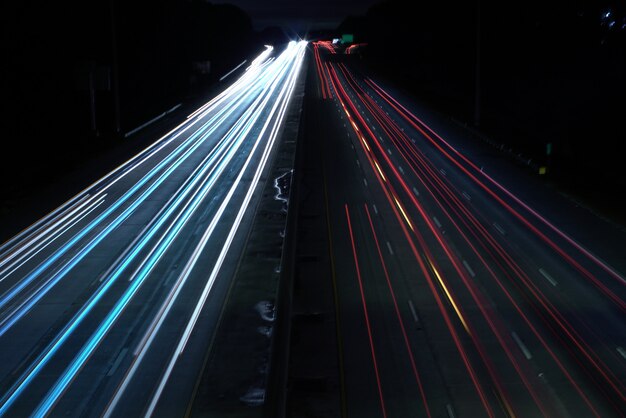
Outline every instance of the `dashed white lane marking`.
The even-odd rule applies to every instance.
[[[518,345],[526,358],[529,360],[533,357],[528,349],[515,332],[512,332],[512,336],[515,341]]]
[[[408,301],[408,302],[413,318],[416,323],[419,323],[419,319],[416,312],[415,308],[411,300]]]
[[[414,186],[412,189],[415,195],[418,196],[419,196],[419,192]]]
[[[462,194],[466,200],[471,201],[471,197],[467,192],[463,191]]]
[[[442,225],[441,224],[438,219],[438,218],[433,216],[433,219],[436,224],[440,229]]]
[[[404,174],[405,174],[403,169],[400,165],[398,168],[401,173]]]
[[[363,179],[364,185],[367,186],[368,186],[368,183],[366,179],[364,177]]]
[[[463,260],[463,263],[466,268],[472,277],[475,277],[475,273],[469,264],[466,260]]]
[[[554,286],[557,286],[558,283],[557,282],[554,278],[552,278],[550,274],[542,268],[540,268],[539,271],[544,277],[549,282]]]
[[[446,171],[443,169],[438,170],[442,173],[442,175],[446,176]]]
[[[495,223],[493,223],[493,226],[497,229],[500,234],[505,235],[505,231],[499,224]]]
[[[373,208],[375,213],[378,214],[378,210],[376,205],[374,203],[372,206]]]
[[[393,250],[389,241],[387,241],[386,244],[391,255],[395,255],[394,254]]]
[[[387,151],[389,155],[392,155],[392,152],[390,148],[387,148]]]
[[[451,404],[447,404],[446,407],[449,418],[455,418],[455,416],[453,408]]]
[[[620,346],[619,345],[616,349],[621,356],[625,359],[626,359],[626,350]]]

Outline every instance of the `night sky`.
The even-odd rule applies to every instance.
[[[297,1],[289,0],[267,0],[263,1],[253,0],[236,0],[228,2],[240,7],[251,16],[255,28],[260,29],[269,26],[285,26],[298,31],[325,29],[334,29],[347,17],[353,15],[363,15],[369,7],[377,2],[373,0],[301,0]]]

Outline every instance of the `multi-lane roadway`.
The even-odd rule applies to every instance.
[[[247,228],[275,149],[306,48],[306,42],[292,42],[279,52],[268,46],[228,88],[152,145],[1,246],[0,251],[0,416],[183,416],[191,403],[193,392],[234,268],[223,260],[240,251]]]
[[[623,262],[619,268],[603,258],[604,253],[620,263],[626,256],[623,231],[614,231],[621,241],[580,241],[595,224],[568,224],[581,209],[549,191],[533,176],[510,177],[518,168],[497,170],[497,164],[482,165],[485,155],[475,152],[471,145],[447,136],[414,110],[414,105],[356,69],[340,47],[321,40],[310,45],[317,80],[309,86],[310,120],[325,121],[317,136],[327,219],[329,257],[336,325],[339,416],[360,417],[492,417],[622,417],[626,408],[626,282]],[[552,193],[555,204],[534,199]]]
[[[558,199],[537,200],[553,192],[536,190],[533,178],[511,177],[516,170],[483,163],[484,155],[419,113],[414,105],[379,82],[356,70],[342,49],[328,42],[292,43],[282,51],[265,50],[230,87],[142,152],[0,247],[0,416],[183,416],[189,412],[209,342],[217,327],[234,268],[224,260],[241,252],[264,174],[271,158],[306,50],[311,54],[303,128],[312,128],[299,160],[305,160],[299,194],[319,198],[301,211],[321,210],[321,224],[311,227],[309,237],[326,237],[319,248],[297,241],[310,252],[296,261],[295,309],[305,306],[309,317],[330,318],[315,325],[317,330],[291,339],[317,343],[327,351],[291,352],[290,358],[314,365],[311,375],[336,374],[323,385],[330,394],[315,408],[332,416],[365,417],[447,416],[560,417],[623,416],[626,405],[626,285],[624,266],[626,239],[621,231],[611,230],[612,241],[586,241],[591,229],[612,229],[600,219],[588,224],[571,202]],[[314,310],[318,297],[328,297],[333,315]],[[308,260],[328,259],[327,269],[309,268]],[[297,381],[270,390],[296,393]],[[306,410],[289,396],[291,410]]]

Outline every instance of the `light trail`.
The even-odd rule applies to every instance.
[[[565,334],[574,344],[587,359],[591,365],[597,369],[600,374],[601,374],[622,400],[624,399],[624,391],[620,388],[620,384],[616,382],[615,377],[611,375],[610,370],[605,367],[598,359],[594,358],[593,353],[583,347],[583,343],[580,337],[576,337],[576,333],[574,328],[566,323],[562,317],[560,320],[560,313],[545,303],[549,304],[546,299],[528,278],[525,285],[532,286],[531,290],[536,296],[538,301],[543,304],[546,310],[553,318],[556,323],[560,325]],[[362,94],[364,95],[358,95],[363,101],[366,106],[373,112],[374,116],[379,122],[392,140],[398,145],[396,138],[403,138],[401,139],[407,143],[403,147],[409,148],[409,138],[395,124],[389,117],[385,117],[385,112],[380,111],[380,116],[375,115],[378,109],[373,109],[374,103],[369,103],[373,106],[367,106],[367,100],[371,100],[368,95]],[[564,374],[568,377],[568,379],[594,415],[598,414],[596,410],[584,392],[574,380],[567,370],[549,348],[546,343],[532,326],[525,315],[522,316],[535,333],[551,355],[556,363]],[[528,383],[517,362],[506,347],[509,345],[500,337],[501,332],[497,330],[503,327],[495,327],[492,325],[492,328],[498,337],[503,348],[511,360],[516,369],[526,384],[534,398],[540,408],[544,411],[538,396]],[[478,299],[476,299],[477,295],[470,285],[471,281],[466,279],[464,272],[461,272],[456,266],[456,260],[453,264],[460,276],[464,277],[464,282],[470,286],[468,288],[476,300],[477,306],[481,307],[484,304]],[[446,190],[447,186],[441,184],[437,170],[432,170],[430,176],[440,182],[439,186],[434,186],[433,189],[439,191],[442,189]],[[422,163],[410,165],[410,167],[416,166],[417,167],[429,167],[430,163],[422,162]],[[462,203],[455,197],[457,206],[466,211]],[[461,233],[469,245],[469,247],[475,250],[475,248],[462,232]],[[479,253],[475,251],[477,256],[482,260],[484,265],[488,268],[488,264],[484,260]],[[502,286],[496,275],[490,270],[489,271],[493,278]],[[492,321],[489,314],[485,313],[485,318],[491,325]],[[435,200],[446,214],[447,212],[444,207],[436,198]],[[374,160],[376,170],[380,172],[380,167],[377,162]],[[388,130],[385,126],[385,123],[394,124]],[[394,164],[387,159],[386,159],[393,171]],[[423,215],[428,225],[430,222],[429,217]],[[379,146],[381,155],[385,155],[385,153],[381,146]],[[510,295],[506,292],[510,301],[514,303],[514,302]],[[395,173],[398,178],[397,180],[402,184],[402,179]],[[452,260],[456,258],[454,254],[449,254]],[[413,196],[409,191],[405,187],[408,196]],[[518,273],[525,277],[525,275],[520,269]],[[435,195],[431,191],[430,194],[434,199]],[[413,145],[410,150],[415,151],[415,147]],[[431,227],[430,229],[436,234],[438,233]],[[522,314],[518,307],[514,304],[517,310]],[[347,78],[349,77],[344,70],[344,74]],[[371,137],[376,140],[376,138],[372,133]],[[361,118],[361,123],[365,124],[365,122]],[[444,248],[447,246],[443,243],[441,243]],[[356,107],[351,108],[356,112]],[[400,150],[402,150],[402,146],[398,146]],[[394,197],[397,206],[397,200],[394,195]],[[504,401],[508,408],[508,402]],[[406,162],[410,160],[405,157]],[[420,206],[415,202],[413,203],[417,206]],[[478,221],[473,221],[474,223],[478,224]],[[507,254],[510,260],[509,262],[513,262]],[[561,339],[560,335],[556,338]],[[349,103],[351,101],[346,97]],[[447,181],[444,175],[444,181]],[[415,201],[414,197],[410,198]],[[367,151],[370,151],[368,147]],[[452,218],[448,215],[451,220]],[[454,223],[455,226],[459,227]],[[615,405],[618,409],[620,408]]]
[[[280,105],[279,115],[273,126],[270,138],[265,147],[261,164],[257,166],[253,181],[247,190],[244,204],[240,206],[237,217],[230,230],[227,241],[222,248],[221,252],[201,295],[179,343],[167,366],[149,406],[145,416],[152,416],[164,388],[170,376],[178,357],[183,350],[201,312],[228,250],[245,212],[268,159],[292,93],[296,77],[299,71],[305,44],[301,43],[296,51],[295,63],[291,64],[289,80],[282,88],[279,99],[275,100],[274,105],[266,122],[256,141],[253,149],[218,212],[220,216],[226,209],[230,198],[238,187],[240,181],[252,159],[255,150],[260,144],[260,140],[272,117]],[[219,216],[215,216],[211,224],[207,229],[184,269],[171,293],[162,306],[158,314],[139,345],[140,349],[135,352],[135,359],[104,413],[105,417],[111,416],[117,405],[148,351],[166,317],[173,306],[182,287],[202,252],[219,220]],[[277,82],[284,77],[277,78]]]
[[[457,197],[459,193],[454,193],[449,186],[435,175],[435,170],[431,169],[432,177],[438,183],[432,182],[432,186],[424,185],[431,195],[435,198],[435,192],[441,193],[445,191],[463,213],[457,213],[461,221],[482,246],[485,251],[493,256],[497,262],[499,256],[510,267],[517,277],[542,306],[544,310],[536,312],[541,318],[546,316],[541,312],[547,312],[561,329],[558,335],[558,339],[563,335],[567,336],[574,345],[579,348],[582,353],[614,389],[618,393],[624,393],[623,389],[618,387],[617,379],[605,365],[599,359],[595,358],[589,347],[583,347],[585,344],[581,337],[576,335],[575,327],[568,323],[543,293],[532,281],[524,271],[491,235]],[[469,238],[463,233],[461,228],[441,203],[437,201],[438,206],[443,210],[462,236],[467,244],[473,251],[489,274],[505,293],[510,302],[521,312],[515,301],[496,274]],[[532,325],[525,315],[523,317],[528,326]],[[422,168],[428,168],[428,164],[423,164]],[[539,335],[533,327],[533,334]],[[547,345],[542,341],[543,346],[548,349]],[[471,225],[467,224],[467,220],[471,221]],[[504,267],[498,262],[505,273]],[[486,246],[491,244],[492,248]],[[554,356],[555,361],[559,360]],[[428,178],[425,174],[423,178]],[[487,243],[483,243],[485,239]]]
[[[395,176],[402,185],[405,190],[415,205],[420,209],[423,218],[431,230],[438,238],[439,242],[453,262],[456,271],[463,278],[464,282],[469,283],[467,277],[459,268],[454,255],[450,251],[448,247],[443,241],[437,228],[434,228],[430,219],[423,211],[420,206],[416,201],[412,193],[410,193],[401,176],[395,171],[394,166],[380,144],[379,145],[375,135],[367,128],[367,124],[360,117],[360,121],[365,125],[367,130],[379,149],[381,154],[394,172]],[[492,376],[497,387],[497,392],[503,403],[508,407],[509,403],[500,382],[500,378],[497,377],[494,367],[490,365],[489,357],[485,354],[485,350],[480,343],[474,336],[460,311],[460,309],[451,295],[449,290],[443,281],[436,268],[433,269],[447,296],[464,326],[472,338],[481,356],[486,363],[489,371]],[[500,335],[496,328],[494,328],[489,316],[482,308],[485,304],[484,302],[477,300],[477,304],[483,311],[485,317],[491,325],[496,334]],[[504,344],[503,347],[509,357],[514,363],[518,372],[520,369],[516,362]],[[397,207],[399,202],[395,194],[392,190],[391,195]],[[474,298],[477,298],[476,291],[472,286],[468,287]],[[354,112],[356,108],[351,104],[349,98],[345,96]],[[401,209],[402,216],[407,220],[406,213]],[[379,180],[381,185],[384,189],[385,186],[384,182]],[[374,157],[367,156],[371,161],[375,161]],[[427,251],[427,247],[422,242],[422,247]],[[525,380],[523,374],[521,379]],[[407,222],[411,225],[410,221]],[[426,258],[430,261],[430,258]],[[538,404],[541,409],[540,404]]]
[[[452,306],[463,326],[468,334],[472,335],[472,334],[462,313],[450,291],[439,273],[437,269],[433,264],[433,262],[430,258],[426,257],[429,265],[442,288],[447,298]]]
[[[46,280],[45,284],[27,298],[31,301],[22,304],[22,308],[12,313],[9,319],[3,320],[8,324],[0,328],[0,335],[4,334],[9,327],[13,325],[27,313],[55,285],[113,231],[121,224],[163,184],[203,143],[214,132],[241,106],[248,100],[247,95],[252,93],[248,90],[247,92],[240,92],[222,109],[191,136],[185,143],[178,147],[104,212],[92,221],[63,246],[49,257],[32,272],[22,279],[9,291],[0,297],[0,308],[7,304],[55,262],[65,255],[76,244],[89,233],[103,223],[106,218],[119,208],[154,177],[158,174],[160,169],[166,168],[164,172],[119,215],[113,220],[94,238],[80,249],[78,253],[68,261],[54,275],[51,279]],[[224,146],[223,139],[212,153],[217,154]],[[271,72],[267,72],[256,82],[263,83]],[[244,119],[238,119],[238,124],[242,123]],[[110,184],[98,193],[107,189]]]
[[[4,277],[8,275],[7,271],[11,267],[2,267],[10,262],[14,265],[24,258],[28,257],[28,254],[19,255],[33,246],[37,246],[37,240],[45,241],[47,236],[52,234],[54,230],[59,228],[72,214],[78,212],[87,204],[87,200],[93,200],[93,197],[88,194],[77,196],[72,200],[66,203],[65,207],[61,207],[32,226],[33,232],[25,230],[6,242],[3,247],[7,247],[6,253],[0,254],[0,276],[4,281]],[[17,241],[21,242],[20,246],[12,245]],[[18,256],[18,260],[13,260]],[[47,230],[43,228],[47,226]]]
[[[94,183],[83,190],[46,216],[4,243],[0,248],[0,266],[4,265],[11,256],[11,252],[20,252],[29,246],[29,241],[41,239],[44,234],[40,231],[47,225],[53,223],[54,219],[63,217],[65,212],[71,211],[73,207],[88,197],[91,192],[97,192],[90,198],[96,198],[97,194],[112,186],[167,146],[196,124],[205,115],[222,105],[230,103],[231,107],[236,108],[234,101],[244,97],[246,91],[254,82],[260,71],[251,71],[239,79],[216,97],[188,116],[188,120],[184,121],[156,141],[144,151],[116,168]],[[263,68],[262,60],[267,59],[273,48],[268,46],[251,67],[258,70]],[[199,129],[204,129],[207,123]]]
[[[432,417],[426,396],[422,380],[419,374],[406,330],[401,316],[396,297],[382,252],[380,246],[377,234],[367,204],[364,205],[365,210],[376,246],[378,255],[392,300],[398,323],[401,329],[406,349],[410,360],[411,366],[420,394],[421,399],[423,403],[427,417]],[[414,318],[417,318],[413,305],[410,305]]]
[[[387,417],[387,413],[384,400],[381,381],[372,332],[367,306],[366,298],[364,294],[363,283],[356,249],[356,245],[349,212],[348,205],[344,205],[349,234],[355,266],[356,274],[359,286],[360,297],[368,335],[370,349],[377,386],[381,410],[383,417]]]
[[[330,84],[328,79],[327,70],[320,56],[319,48],[320,42],[313,42],[314,54],[315,62],[319,80],[322,99],[332,99],[332,93],[330,89]]]
[[[27,311],[30,306],[32,305],[27,298],[26,300],[20,301],[16,306],[12,306],[11,310],[0,320],[0,338],[19,318],[18,313],[22,311]],[[99,206],[105,201],[101,200],[96,202],[81,216],[73,220],[73,223],[67,226],[65,229],[66,230],[70,228],[83,219],[96,209]],[[44,282],[44,287],[46,284]],[[25,260],[25,262],[29,260]]]
[[[501,336],[502,334],[494,324],[490,314],[484,312],[482,307],[486,305],[480,298],[470,280],[466,278],[464,272],[459,269],[455,254],[449,252],[447,245],[442,241],[439,232],[431,225],[429,217],[424,213],[420,205],[415,199],[415,197],[408,192],[408,188],[403,186],[407,192],[414,204],[419,210],[430,229],[437,237],[442,247],[446,252],[457,272],[463,279],[471,293],[477,305],[483,312],[483,315],[498,338],[502,347],[505,351],[523,380],[527,383],[527,380],[522,373],[520,368],[508,349],[506,344]],[[546,345],[546,348],[553,358],[556,363],[568,379],[571,384],[585,402],[593,414],[597,416],[597,412],[589,399],[560,361]],[[602,373],[612,387],[614,387],[617,393],[620,393],[611,378],[607,376],[601,367],[597,365],[596,361],[592,359],[587,351],[581,350],[595,367]],[[527,384],[529,390],[540,408],[544,410],[534,390]],[[437,170],[432,170],[433,174],[433,178],[437,178]],[[385,155],[384,151],[379,144],[381,155]],[[571,335],[571,332],[564,328],[566,335]],[[471,248],[474,248],[469,240],[467,241]],[[398,177],[398,181],[403,183],[402,178]],[[572,339],[575,344],[580,345],[576,340]],[[386,159],[392,167],[394,165],[387,159]],[[482,259],[479,253],[477,253],[478,257]],[[393,139],[393,133],[389,136]],[[544,298],[538,298],[541,302]],[[494,274],[494,279],[498,280]],[[545,344],[545,341],[541,340]],[[505,403],[508,404],[505,399]]]
[[[21,252],[30,245],[30,241],[40,239],[46,234],[40,230],[57,217],[65,217],[64,212],[71,210],[74,205],[88,197],[90,191],[96,191],[95,195],[91,196],[92,199],[118,182],[138,167],[143,164],[157,152],[163,149],[200,121],[202,117],[225,103],[226,107],[210,120],[202,125],[195,133],[199,135],[211,125],[219,125],[218,116],[223,120],[228,117],[240,106],[247,96],[246,92],[256,80],[260,71],[251,71],[237,81],[223,92],[189,116],[190,120],[184,121],[141,153],[116,168],[95,183],[85,189],[53,212],[2,245],[2,251],[6,252],[12,249],[16,252]],[[10,257],[2,253],[0,257],[0,266],[4,265]],[[258,57],[266,59],[273,48],[269,47]],[[250,68],[262,69],[262,65],[257,62]],[[154,175],[156,168],[149,174]],[[190,146],[187,142],[184,146]],[[164,165],[168,162],[164,161]]]
[[[557,339],[561,339],[564,334],[579,351],[589,363],[600,375],[622,401],[626,400],[624,386],[612,372],[594,353],[591,349],[577,333],[575,327],[568,323],[562,315],[531,280],[527,275],[504,250],[498,249],[498,251],[513,268],[519,278],[545,310],[536,312],[541,318],[546,316],[541,312],[547,312],[549,317],[560,327],[560,331],[555,335]],[[524,314],[523,317],[529,327],[538,338],[561,370],[593,413],[597,415],[596,410],[589,399],[560,361],[529,321]],[[496,274],[492,271],[468,238],[457,228],[469,246],[481,260],[495,282],[504,290],[504,287]],[[441,179],[436,174],[436,170],[431,168],[431,178],[438,179],[439,184],[432,188],[438,191],[447,190],[447,185],[443,184]],[[510,293],[505,291],[507,298],[517,309],[521,313]],[[465,207],[457,197],[455,192],[454,198],[460,208]],[[429,163],[423,162],[415,166],[430,167]],[[500,246],[489,236],[488,238],[493,245]],[[478,221],[474,220],[474,226],[480,225]],[[470,213],[468,219],[474,219]],[[488,234],[483,227],[483,234]],[[506,348],[506,344],[501,342],[502,346]],[[438,203],[441,208],[446,211],[442,205]],[[408,136],[405,141],[408,145]],[[516,366],[517,371],[521,369]],[[450,196],[454,195],[449,191]],[[483,306],[478,302],[478,306]],[[536,400],[537,395],[533,395]]]
[[[417,261],[430,289],[458,351],[487,415],[493,417],[494,413],[483,388],[459,337],[438,292],[432,277],[412,238],[417,237],[423,251],[430,253],[428,247],[417,230],[411,230],[412,234],[407,230],[405,224],[402,220],[405,214],[402,215],[394,201],[395,196],[390,185],[383,182],[381,177],[377,175],[376,177],[399,223],[414,256]],[[333,86],[346,113],[352,112],[363,126],[365,131],[375,142],[379,146],[375,136],[363,118],[345,90],[334,68],[331,72]],[[390,161],[388,156],[383,149],[382,154],[397,178],[402,178]],[[375,158],[369,148],[363,148],[372,168]],[[478,341],[474,338],[475,345],[479,345]],[[481,356],[485,360],[485,355],[481,352]],[[493,372],[493,367],[488,368]]]
[[[98,304],[116,281],[154,238],[160,236],[131,277],[130,284],[105,318],[38,406],[33,416],[44,416],[48,414],[102,341],[165,252],[179,235],[220,177],[224,176],[226,169],[238,154],[238,150],[252,134],[253,129],[262,117],[266,121],[236,181],[211,222],[213,230],[233,195],[271,118],[276,112],[277,102],[268,114],[266,110],[276,87],[288,80],[281,88],[282,105],[275,120],[265,154],[257,168],[256,182],[250,188],[237,220],[239,224],[274,144],[293,88],[306,43],[298,44],[298,54],[294,53],[295,44],[289,46],[282,59],[272,61],[273,68],[256,61],[242,78],[248,81],[244,86],[239,80],[232,96],[222,95],[183,124],[184,128],[165,141],[169,143],[212,111],[216,113],[185,141],[171,152],[107,210],[72,238],[70,242],[26,277],[0,300],[5,305],[57,259],[100,223],[125,203],[122,213],[115,217],[70,260],[66,263],[36,291],[22,302],[20,308],[3,320],[2,334],[24,316],[67,272],[85,257],[112,231],[123,222],[177,169],[221,126],[237,112],[244,112],[177,191],[161,209],[159,213],[115,262],[118,267],[110,268],[101,280],[102,284],[53,340],[27,368],[1,400],[0,415],[4,415]],[[151,148],[143,159],[133,158],[133,163],[114,170],[109,176],[113,181],[100,181],[105,187],[100,189],[98,194],[119,180],[118,171],[123,177],[154,154],[157,148]],[[72,211],[60,217],[64,221],[72,218],[75,225],[79,220]],[[144,185],[148,186],[130,204],[126,203],[127,198],[140,190]],[[285,74],[288,68],[292,71],[288,78]],[[56,228],[62,221],[53,221]],[[157,149],[164,149],[165,142]],[[167,221],[171,223],[163,231]],[[267,58],[269,48],[264,53]],[[215,104],[223,104],[219,109]],[[41,227],[37,224],[35,231]]]
[[[104,202],[106,194],[98,195],[96,199],[85,197],[78,206],[57,220],[49,227],[41,232],[41,236],[37,236],[37,240],[30,239],[22,246],[3,261],[7,262],[13,260],[0,271],[0,282],[4,281],[10,275],[65,234],[69,230]],[[23,250],[29,250],[25,254],[19,255]]]
[[[354,53],[353,52],[355,51],[362,47],[364,47],[368,45],[367,43],[356,43],[358,44],[353,44],[346,48],[345,50],[345,54],[349,55]]]
[[[187,208],[177,223],[176,227],[171,229],[160,245],[147,262],[142,263],[140,274],[115,307],[99,329],[85,346],[65,374],[59,379],[57,383],[37,409],[36,415],[45,415],[51,408],[73,378],[76,373],[82,366],[114,323],[144,280],[159,260],[160,256],[174,239],[197,206],[204,198],[217,177],[212,181],[206,182],[201,191],[194,200],[194,204]],[[264,103],[259,106],[252,106],[246,111],[255,110],[250,117],[239,119],[238,124],[245,122],[246,129],[241,133],[234,131],[239,144],[248,135],[253,124],[260,116],[271,96],[273,88],[266,90],[265,96],[261,96],[258,100],[262,98]],[[214,217],[204,241],[205,245],[230,199],[224,199],[218,215]],[[282,78],[280,71],[274,78],[273,85],[275,86]],[[238,147],[228,147],[229,155],[233,156]],[[239,182],[235,182],[229,193],[229,198],[233,194]],[[197,249],[193,254],[198,254],[189,259],[195,263],[199,254]],[[239,180],[243,174],[245,166],[240,172]],[[252,157],[252,152],[248,160]],[[224,162],[221,167],[225,167]]]
[[[365,80],[373,86],[380,96],[384,99],[404,118],[418,130],[454,164],[467,174],[471,179],[518,219],[522,221],[526,226],[543,240],[594,284],[624,311],[626,311],[626,303],[611,291],[592,274],[528,221],[518,212],[497,195],[476,176],[480,176],[486,179],[499,190],[518,204],[551,230],[556,233],[616,280],[620,285],[626,285],[626,278],[612,267],[593,254],[556,226],[486,173],[457,150],[419,118],[412,113],[371,80]],[[460,164],[459,160],[467,164],[477,175],[472,174]],[[453,157],[446,149],[452,152],[457,158]]]
[[[219,257],[207,282],[176,349],[171,357],[165,372],[160,381],[157,389],[149,405],[146,416],[152,416],[166,384],[169,380],[173,369],[179,357],[183,351],[189,339],[207,299],[209,293],[225,258],[257,185],[271,152],[284,116],[295,85],[296,78],[299,72],[307,42],[302,41],[297,44],[298,48],[294,52],[295,58],[288,57],[292,63],[287,76],[287,81],[282,87],[277,100],[275,100],[271,112],[258,136],[262,138],[269,125],[273,115],[278,111],[278,115],[272,126],[269,138],[264,149],[260,164],[256,168],[253,180],[247,190],[244,203],[240,207]],[[245,171],[245,167],[250,163],[253,151],[235,183],[239,182]],[[220,208],[222,212],[227,208],[224,203]],[[254,149],[261,143],[257,140]],[[200,255],[200,251],[196,251],[197,257]],[[230,193],[234,193],[234,187]]]
[[[192,176],[190,181],[185,185],[171,204],[166,204],[160,214],[135,246],[119,264],[106,280],[104,284],[81,309],[77,315],[70,321],[65,329],[46,350],[40,361],[32,364],[28,373],[19,380],[23,383],[14,390],[17,397],[25,387],[46,364],[97,304],[138,254],[141,249],[153,238],[160,228],[172,214],[176,214],[175,222],[165,232],[158,244],[141,264],[141,269],[130,277],[135,278],[133,285],[128,289],[105,321],[106,326],[96,332],[89,343],[85,345],[78,360],[71,369],[70,377],[61,379],[60,389],[54,393],[57,397],[71,380],[72,375],[78,371],[101,340],[136,292],[147,276],[159,260],[161,256],[173,241],[211,188],[226,165],[220,164],[221,171],[213,171],[208,179],[202,176],[212,165],[206,164]],[[193,199],[180,211],[179,206],[197,183],[203,187],[193,195]],[[234,153],[237,147],[228,149],[230,154]],[[48,402],[45,406],[50,407],[54,402]],[[206,157],[209,161],[214,158]]]

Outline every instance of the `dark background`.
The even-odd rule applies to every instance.
[[[424,1],[408,2],[393,0],[376,4],[363,16],[353,16],[343,21],[337,33],[355,33],[355,42],[366,42],[360,53],[369,66],[442,111],[471,126],[477,126],[480,132],[512,151],[549,168],[546,179],[557,183],[565,190],[621,219],[626,219],[626,168],[626,3],[618,1],[541,1],[537,0],[504,2],[486,1]],[[476,113],[476,92],[479,96],[478,119]],[[552,148],[548,157],[548,143]]]
[[[158,0],[91,0],[82,2],[14,1],[2,2],[0,13],[2,32],[2,145],[0,168],[1,213],[7,213],[14,209],[24,197],[59,179],[93,157],[132,140],[124,135],[180,103],[205,97],[208,89],[238,64],[262,51],[265,43],[284,42],[285,32],[278,29],[253,30],[251,18],[239,8],[228,4],[213,4],[202,1]]]
[[[623,2],[598,0],[559,1],[410,1],[390,0],[372,5],[363,14],[364,2],[346,0],[335,7],[337,30],[327,29],[332,16],[304,8],[284,7],[283,27],[259,27],[255,19],[270,21],[267,10],[278,2],[254,2],[253,15],[234,5],[185,0],[53,2],[15,0],[2,3],[0,14],[2,30],[2,146],[0,166],[1,213],[8,213],[19,199],[97,155],[130,139],[123,135],[183,101],[201,98],[226,72],[263,49],[263,44],[284,42],[287,36],[335,36],[353,32],[356,41],[368,44],[359,50],[363,64],[420,98],[549,169],[547,177],[617,213],[626,213],[622,195],[626,191],[625,144],[626,7]],[[303,26],[308,13],[318,21]],[[551,156],[546,155],[546,144],[552,144]],[[476,115],[476,93],[479,92],[479,111]]]

